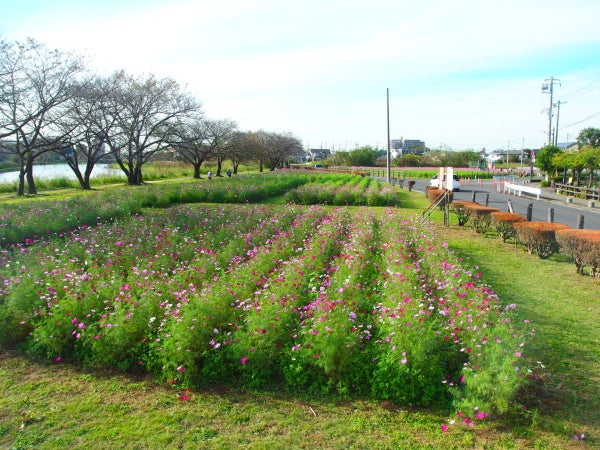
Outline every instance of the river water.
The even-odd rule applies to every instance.
[[[77,179],[71,168],[66,164],[54,164],[52,165],[35,165],[33,168],[34,179],[44,179],[48,180],[63,177],[74,180]],[[123,175],[123,172],[119,169],[114,169],[108,164],[96,164],[91,175],[92,178],[100,176],[111,175]],[[0,173],[0,184],[2,184],[18,182],[19,171],[10,172]],[[83,174],[85,169],[85,165],[80,165],[80,169]]]

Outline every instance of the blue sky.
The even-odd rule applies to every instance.
[[[596,0],[506,0],[501,2],[481,0],[370,0],[305,0],[297,3],[274,0],[118,0],[79,1],[14,0],[3,6],[0,18],[0,38],[11,41],[31,37],[51,47],[88,56],[92,70],[102,74],[124,69],[134,75],[152,74],[174,78],[199,99],[208,118],[235,120],[240,129],[291,132],[311,148],[353,149],[358,145],[387,146],[386,88],[390,93],[390,138],[422,139],[430,148],[475,149],[538,148],[547,142],[549,96],[541,92],[541,84],[550,77],[557,77],[554,100],[561,102],[558,141],[574,140],[582,128],[600,127],[600,3]]]

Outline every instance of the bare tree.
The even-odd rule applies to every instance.
[[[229,153],[229,159],[231,160],[233,167],[233,173],[237,175],[240,164],[251,160],[257,159],[257,149],[259,144],[256,138],[256,134],[251,132],[235,132],[232,138],[232,144]]]
[[[169,78],[157,79],[152,76],[145,79],[136,79],[121,72],[114,74],[115,90],[110,102],[111,106],[106,113],[112,116],[117,131],[106,136],[106,141],[118,164],[125,174],[130,185],[138,185],[143,182],[142,167],[156,153],[169,148],[173,134],[172,127],[185,117],[199,111],[200,106],[194,98],[182,91],[177,82]]]
[[[278,167],[282,167],[286,163],[296,161],[303,156],[304,152],[301,141],[290,133],[271,133],[259,132],[259,139],[264,150],[262,158],[266,166],[272,171]]]
[[[234,137],[236,130],[236,125],[234,121],[225,119],[226,120],[209,120],[205,121],[206,135],[206,144],[210,151],[211,157],[215,159],[217,164],[216,176],[221,176],[222,166],[222,162],[229,157],[229,153],[232,147]]]
[[[61,109],[74,91],[70,86],[84,69],[82,58],[55,50],[51,50],[31,39],[23,43],[0,46],[0,85],[2,102],[0,102],[0,137],[9,138],[12,142],[6,148],[19,158],[19,178],[18,195],[24,195],[26,179],[29,194],[37,194],[33,173],[34,161],[43,154],[64,145],[65,139],[64,132],[58,121],[62,114]]]
[[[192,165],[194,170],[193,178],[201,178],[200,174],[201,166],[211,155],[211,148],[206,145],[206,129],[204,119],[199,115],[194,115],[180,122],[172,129],[171,147],[176,151],[177,158]]]
[[[63,146],[55,151],[63,157],[76,176],[82,189],[87,190],[91,189],[90,181],[92,172],[96,164],[110,153],[110,149],[107,143],[109,136],[116,131],[114,110],[111,115],[111,100],[115,94],[114,78],[95,77],[91,80],[86,80],[77,86],[77,92],[70,99],[68,103],[66,113],[61,120],[64,130],[70,132],[68,142]],[[82,174],[80,166],[85,161],[85,168]]]

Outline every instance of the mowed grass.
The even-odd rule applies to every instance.
[[[589,426],[595,428],[597,434],[600,417],[600,304],[599,300],[600,282],[596,279],[576,274],[574,265],[557,254],[549,260],[540,260],[537,256],[528,254],[519,247],[509,243],[503,244],[495,237],[469,234],[455,229],[447,230],[451,247],[473,264],[480,267],[484,280],[500,293],[504,302],[517,304],[520,317],[532,320],[537,334],[528,345],[527,355],[546,368],[539,371],[539,381],[531,399],[543,414],[551,419],[546,423],[563,430]]]
[[[18,353],[2,353],[0,357],[0,448],[112,448],[134,449],[191,448],[305,448],[434,449],[485,448],[492,449],[549,448],[594,448],[600,444],[600,402],[598,392],[600,377],[600,338],[598,293],[599,281],[575,274],[575,266],[559,257],[543,261],[510,243],[504,244],[492,234],[475,236],[470,229],[453,225],[448,228],[436,225],[440,239],[447,240],[452,248],[466,259],[465,264],[479,267],[486,282],[490,284],[506,304],[515,303],[522,318],[530,320],[538,332],[524,349],[524,357],[536,366],[535,379],[519,400],[527,406],[527,410],[491,420],[474,428],[455,426],[444,432],[439,428],[449,420],[447,411],[416,409],[384,402],[291,397],[283,393],[257,393],[233,391],[220,385],[205,391],[184,392],[159,384],[143,374],[124,374],[113,371],[91,372],[66,364],[32,360]],[[405,192],[401,214],[417,214],[427,204],[423,194]],[[584,434],[584,440],[575,441],[572,436]],[[440,225],[441,219],[434,214],[432,222]]]

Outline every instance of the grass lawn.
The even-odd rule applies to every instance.
[[[528,408],[470,428],[457,425],[443,432],[440,425],[448,423],[448,412],[358,399],[349,400],[291,397],[282,392],[268,393],[239,392],[220,387],[194,392],[179,391],[157,383],[144,374],[125,374],[114,371],[94,372],[66,364],[33,360],[19,353],[0,352],[0,448],[14,449],[103,448],[117,449],[212,448],[276,448],[463,449],[525,449],[596,448],[600,446],[600,338],[598,290],[600,281],[576,274],[574,265],[560,257],[542,260],[509,242],[503,244],[493,233],[474,235],[469,227],[441,227],[441,219],[434,214],[432,220],[441,239],[448,241],[451,248],[465,258],[465,265],[478,267],[485,282],[493,287],[505,304],[516,303],[521,318],[532,322],[537,332],[524,349],[524,357],[535,366],[534,381],[518,400]],[[427,201],[421,192],[405,193],[403,214],[418,214]],[[573,436],[583,434],[585,439],[576,441]]]

